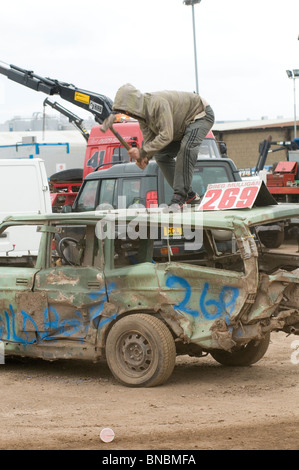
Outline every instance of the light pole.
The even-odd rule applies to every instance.
[[[292,70],[287,70],[286,72],[288,76],[288,78],[293,79],[294,101],[294,140],[296,137],[296,91],[295,82],[296,78],[299,78],[299,69],[294,69],[291,71]]]
[[[195,68],[196,88],[196,92],[199,93],[198,84],[198,77],[197,58],[196,42],[195,25],[195,20],[194,9],[194,5],[201,2],[201,0],[184,0],[183,4],[184,3],[186,5],[192,5],[192,14],[193,28],[193,32],[194,50],[194,54]]]

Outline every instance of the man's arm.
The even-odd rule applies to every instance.
[[[163,99],[157,99],[148,110],[148,116],[147,120],[151,120],[146,125],[142,123],[140,126],[143,134],[144,142],[142,148],[139,149],[135,147],[129,150],[129,156],[136,160],[136,164],[143,170],[147,165],[149,160],[160,150],[173,141],[173,119],[170,107],[167,101]],[[156,133],[152,130],[155,129]]]
[[[143,149],[141,149],[134,147],[132,147],[128,152],[129,156],[136,161],[137,166],[142,169],[145,169],[148,163],[148,159],[147,156],[142,156],[142,153],[139,151]]]

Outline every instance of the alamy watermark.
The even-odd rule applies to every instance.
[[[198,250],[202,247],[203,241],[203,234],[202,211],[196,212],[196,229],[194,226],[194,211],[191,211],[191,206],[184,206],[181,210],[177,211],[176,207],[163,205],[159,207],[146,208],[141,205],[118,211],[113,210],[109,211],[103,216],[102,208],[107,210],[106,203],[103,207],[99,206],[97,211],[101,218],[97,224],[96,229],[96,235],[100,240],[109,239],[129,239],[134,240],[141,239],[148,239],[155,240],[159,239],[174,240],[184,240],[184,250]]]
[[[294,340],[291,344],[291,348],[295,350],[291,355],[291,363],[295,365],[298,365],[299,363],[299,340]]]

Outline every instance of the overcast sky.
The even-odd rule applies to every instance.
[[[118,88],[125,83],[131,83],[143,92],[171,89],[195,92],[194,50],[193,45],[192,7],[184,5],[182,0],[63,0],[42,1],[38,0],[5,0],[1,6],[0,28],[1,40],[0,60],[30,70],[41,76],[53,78],[74,84],[80,88],[106,95],[113,99]],[[294,118],[293,81],[287,78],[286,69],[299,69],[299,0],[203,0],[195,6],[199,92],[213,107],[217,121],[236,120],[284,117]],[[35,112],[42,112],[43,102],[47,95],[33,91],[9,80],[0,74],[0,123],[18,115],[29,117]],[[55,96],[54,99],[80,116],[87,117],[87,113]],[[297,80],[297,107],[299,115],[299,80]],[[47,113],[56,114],[52,109],[47,108]]]

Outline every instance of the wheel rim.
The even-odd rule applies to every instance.
[[[139,375],[147,372],[151,366],[153,359],[153,350],[147,338],[143,335],[138,332],[131,331],[124,334],[119,340],[118,350],[119,352],[119,358],[121,365],[126,371],[126,372],[134,375],[137,374]]]

